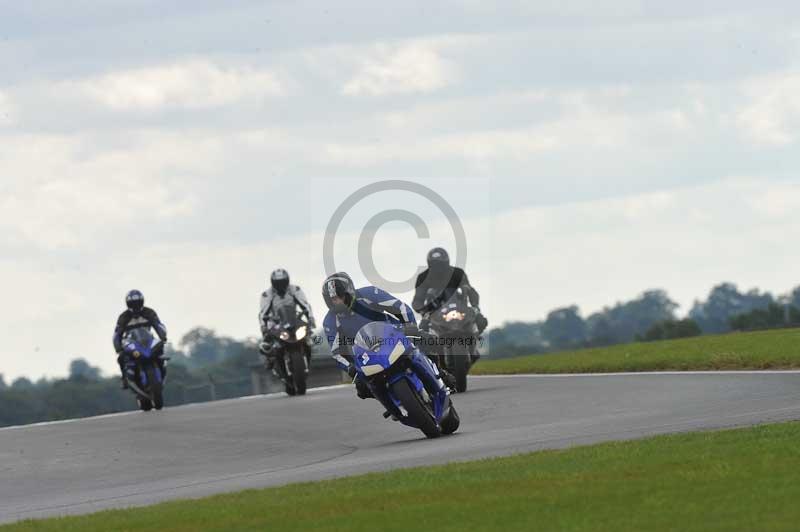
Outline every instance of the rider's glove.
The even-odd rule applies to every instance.
[[[488,326],[488,319],[484,315],[479,312],[475,320],[475,323],[478,328],[479,334],[482,334]]]
[[[408,337],[416,338],[420,337],[420,330],[416,323],[405,323],[403,326],[403,334]]]
[[[374,396],[368,384],[363,380],[359,379],[355,381],[355,384],[357,395],[360,399],[366,399],[373,398]]]
[[[259,349],[260,353],[266,356],[269,356],[273,351],[273,346],[272,342],[265,340],[259,344]]]

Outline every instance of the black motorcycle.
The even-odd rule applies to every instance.
[[[274,340],[271,350],[275,357],[273,372],[283,383],[287,394],[291,396],[304,395],[307,389],[307,379],[310,367],[311,350],[306,340],[311,333],[302,313],[297,312],[294,304],[286,304],[275,309],[280,322],[271,331]]]
[[[430,314],[429,318],[432,329],[438,338],[437,342],[440,347],[437,363],[454,376],[456,383],[456,391],[463,394],[467,389],[467,376],[472,365],[477,359],[477,349],[479,337],[476,321],[478,314],[477,310],[468,304],[468,298],[459,288],[449,300],[438,309]]]

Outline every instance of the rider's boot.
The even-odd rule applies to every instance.
[[[474,365],[479,359],[480,361],[481,355],[479,351],[476,346],[472,351],[471,354],[471,361]]]
[[[118,352],[117,360],[119,368],[121,375],[121,389],[126,390],[129,388],[127,379],[126,370],[126,360],[125,356],[122,352]]]
[[[356,379],[355,382],[357,396],[363,400],[366,399],[375,398],[369,386],[361,379]]]

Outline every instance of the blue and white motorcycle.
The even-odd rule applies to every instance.
[[[169,358],[164,356],[164,343],[152,335],[150,331],[144,328],[140,328],[132,331],[123,338],[123,348],[128,357],[126,365],[126,376],[129,388],[135,393],[140,409],[144,411],[160,410],[164,407],[163,390],[166,380],[166,368]]]
[[[460,419],[435,364],[420,352],[409,338],[395,325],[385,322],[371,322],[360,329],[354,341],[353,352],[356,371],[365,379],[374,395],[386,409],[385,417],[394,419],[407,426],[419,429],[430,439],[455,432],[459,428]]]

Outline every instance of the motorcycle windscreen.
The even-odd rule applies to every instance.
[[[468,297],[461,288],[458,288],[446,302],[447,303],[443,306],[457,309],[462,311],[468,307],[469,307]]]
[[[132,330],[125,335],[124,342],[125,345],[133,343],[136,349],[149,355],[150,351],[156,342],[155,341],[154,337],[148,328],[143,327]]]
[[[287,326],[292,330],[296,328],[297,324],[297,315],[294,302],[291,300],[287,300],[278,303],[278,305],[275,310],[276,314],[278,317],[282,326]]]
[[[394,325],[384,322],[371,322],[362,327],[358,332],[354,340],[354,358],[356,365],[365,375],[369,376],[377,374],[393,365],[400,357],[413,348],[411,341],[406,337]]]

